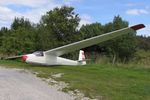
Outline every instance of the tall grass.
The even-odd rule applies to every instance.
[[[140,50],[139,49],[136,53],[134,58],[130,61],[129,62],[128,64],[132,65],[130,64],[134,65],[138,65],[136,66],[140,65],[147,68],[150,68],[150,51]]]
[[[135,56],[128,61],[126,62],[123,61],[118,58],[117,57],[114,63],[113,60],[114,60],[113,56],[108,56],[101,54],[102,55],[98,54],[94,55],[94,53],[89,55],[88,54],[88,59],[91,59],[87,62],[91,64],[109,64],[122,65],[133,66],[131,65],[136,66],[134,65],[138,66],[142,66],[148,68],[150,68],[150,51],[138,50],[135,54]]]

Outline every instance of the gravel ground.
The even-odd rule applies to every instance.
[[[12,69],[0,68],[0,100],[74,100],[74,98],[67,94],[57,90],[57,89],[51,86],[50,86],[45,82],[38,78],[34,75],[28,72],[22,71],[24,70]]]

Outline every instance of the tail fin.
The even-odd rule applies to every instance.
[[[80,65],[85,65],[86,64],[85,55],[83,50],[80,50],[79,52],[79,56],[78,61],[82,64]]]

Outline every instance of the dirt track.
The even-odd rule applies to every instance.
[[[73,100],[73,97],[69,96],[69,95],[59,91],[57,91],[57,89],[53,87],[48,85],[48,84],[44,82],[40,79],[36,77],[30,73],[25,72],[21,70],[14,69],[10,69],[0,68],[0,100]]]

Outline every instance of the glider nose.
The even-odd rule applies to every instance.
[[[29,57],[27,55],[23,55],[25,56],[22,56],[22,60],[25,61],[27,61],[25,60]]]

